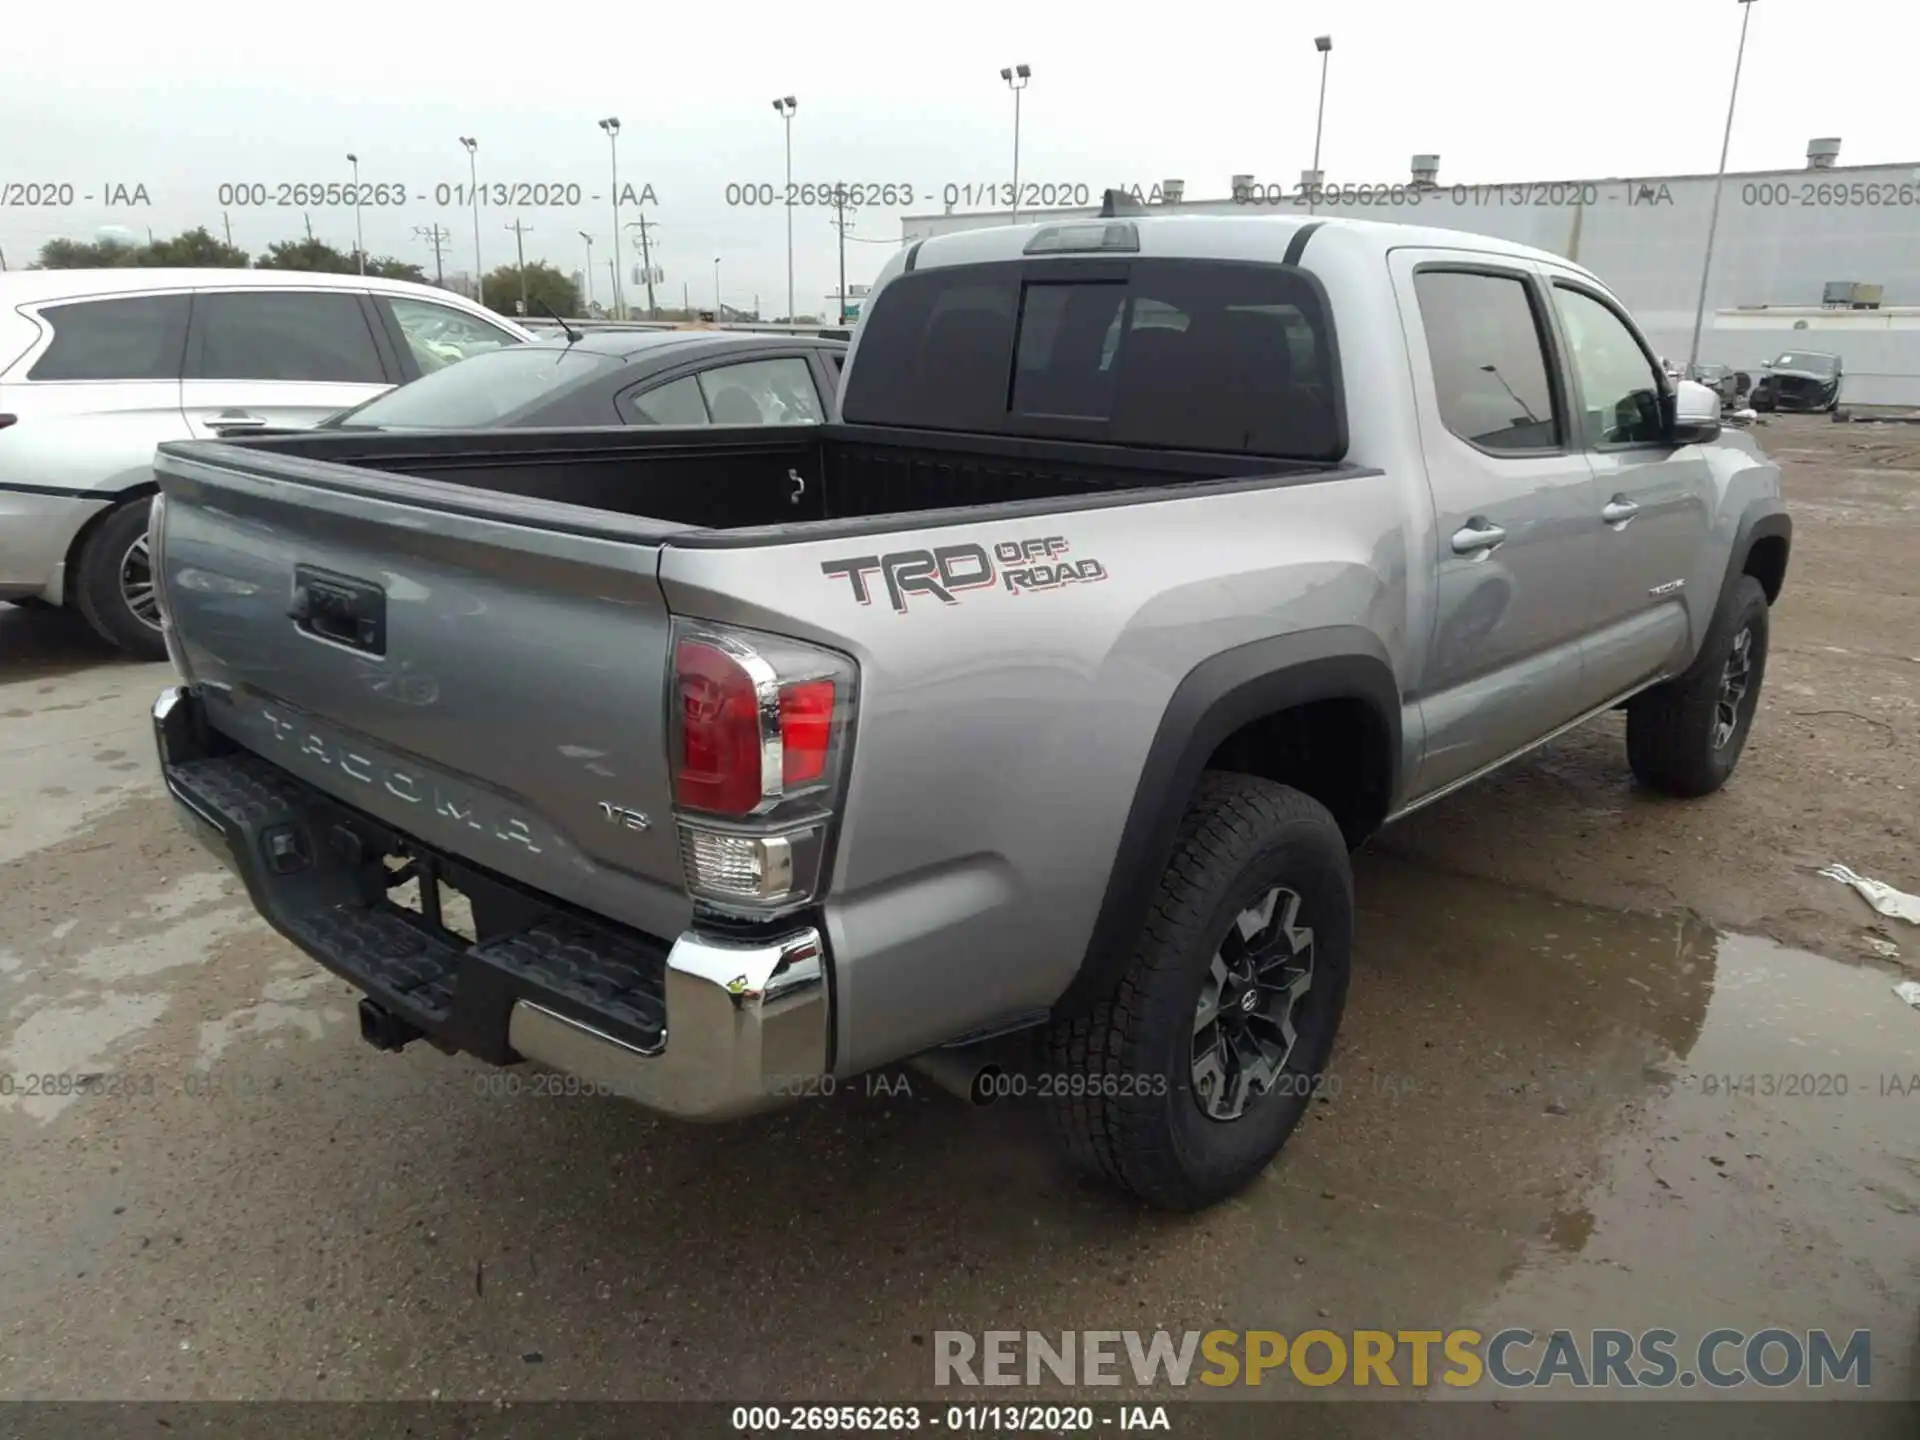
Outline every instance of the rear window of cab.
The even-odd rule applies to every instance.
[[[1071,267],[1001,263],[910,271],[884,286],[865,317],[858,356],[843,386],[842,415],[849,422],[1033,438],[1072,438],[1133,446],[1263,454],[1283,458],[1337,460],[1345,453],[1335,350],[1324,298],[1310,276],[1290,267],[1236,262],[1136,259],[1090,267],[1080,279]]]

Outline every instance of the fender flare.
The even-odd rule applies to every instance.
[[[1397,805],[1401,782],[1401,695],[1384,647],[1373,633],[1359,626],[1334,626],[1253,641],[1207,658],[1188,672],[1168,701],[1142,766],[1091,935],[1077,973],[1053,1008],[1056,1014],[1077,1012],[1106,992],[1128,960],[1174,846],[1179,824],[1209,758],[1226,738],[1255,719],[1313,701],[1358,698],[1376,712],[1387,738],[1390,775],[1372,824],[1374,829]],[[1357,845],[1364,835],[1348,835],[1349,843]]]
[[[1743,575],[1754,544],[1763,539],[1776,538],[1782,540],[1787,552],[1787,564],[1791,559],[1793,523],[1780,498],[1768,496],[1755,499],[1743,510],[1731,549],[1718,601],[1724,603],[1738,579]]]

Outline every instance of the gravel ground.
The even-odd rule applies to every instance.
[[[1850,890],[1811,872],[1831,860],[1919,892],[1920,429],[1787,418],[1759,433],[1786,466],[1797,535],[1759,722],[1734,783],[1704,803],[1664,803],[1631,788],[1617,723],[1599,723],[1381,836],[1359,858],[1356,975],[1331,1090],[1271,1173],[1242,1197],[1196,1218],[1146,1216],[1064,1179],[1030,1107],[967,1108],[911,1079],[713,1130],[662,1122],[614,1101],[504,1093],[501,1073],[421,1047],[382,1056],[358,1041],[351,992],[264,928],[232,881],[176,828],[155,779],[145,712],[167,669],[120,663],[64,618],[0,609],[0,1073],[110,1075],[117,1094],[0,1096],[0,1395],[61,1398],[862,1399],[933,1394],[932,1335],[938,1329],[1620,1327],[1872,1330],[1874,1397],[1913,1396],[1920,1354],[1920,1014],[1892,996],[1899,965],[1920,960],[1920,929],[1879,921]],[[1763,1083],[1778,1074],[1837,1077],[1802,1095]]]

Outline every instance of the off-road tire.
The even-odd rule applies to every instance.
[[[1265,1169],[1286,1142],[1313,1098],[1320,1094],[1347,990],[1353,914],[1352,875],[1347,842],[1328,809],[1302,792],[1251,776],[1208,771],[1180,823],[1172,855],[1129,959],[1110,990],[1081,1013],[1055,1021],[1045,1043],[1055,1124],[1074,1169],[1118,1185],[1152,1206],[1181,1212],[1202,1208],[1237,1192]],[[1312,981],[1295,1015],[1299,1036],[1280,1079],[1231,1121],[1209,1118],[1196,1091],[1193,1072],[1196,1008],[1228,926],[1278,884],[1301,897],[1297,925],[1313,931]]]
[[[1627,707],[1626,739],[1629,764],[1637,779],[1651,788],[1677,797],[1694,798],[1715,792],[1731,776],[1747,740],[1757,708],[1766,666],[1770,613],[1766,593],[1757,578],[1743,575],[1736,581],[1711,622],[1700,654],[1685,673],[1636,697]],[[1744,696],[1737,705],[1733,734],[1721,744],[1715,744],[1723,681],[1741,633],[1749,634],[1749,671]]]
[[[130,607],[121,587],[120,567],[130,545],[146,532],[151,505],[151,499],[142,496],[115,509],[90,535],[80,557],[74,597],[78,610],[96,633],[131,656],[143,660],[162,660],[168,657],[162,632],[144,622]]]

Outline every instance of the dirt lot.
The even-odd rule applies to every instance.
[[[1890,993],[1898,974],[1866,942],[1883,936],[1920,967],[1920,929],[1884,922],[1815,868],[1832,860],[1919,892],[1920,427],[1844,427],[1793,417],[1758,432],[1786,466],[1797,535],[1758,726],[1733,784],[1700,804],[1663,803],[1631,788],[1617,723],[1597,724],[1377,839],[1360,858],[1357,969],[1332,1090],[1268,1177],[1236,1200],[1189,1220],[1145,1216],[1063,1179],[1028,1107],[968,1110],[940,1094],[847,1094],[720,1130],[673,1126],[613,1101],[503,1093],[497,1072],[420,1047],[379,1056],[356,1038],[350,991],[263,928],[234,884],[176,828],[154,779],[145,709],[167,670],[116,662],[69,622],[0,610],[0,1073],[0,1353],[0,1395],[82,1398],[932,1398],[931,1336],[939,1329],[1616,1327],[1872,1330],[1873,1398],[1911,1397],[1920,1365],[1920,1074],[1920,1015]],[[18,1076],[115,1076],[115,1094],[25,1094]],[[1847,1433],[1912,1434],[1893,1406],[1856,1406]],[[1767,1087],[1783,1073],[1842,1078],[1811,1095]]]

